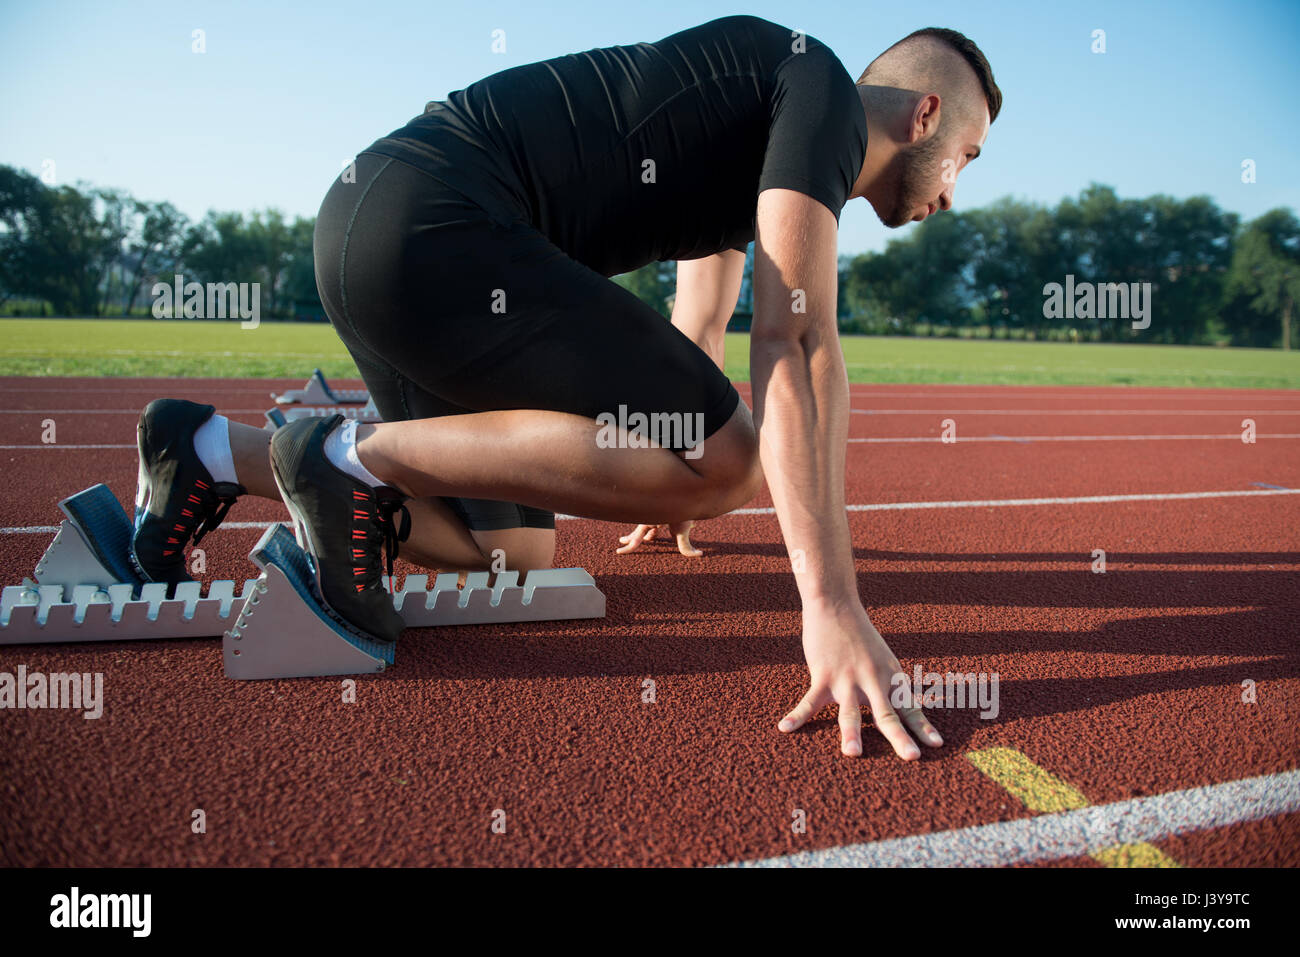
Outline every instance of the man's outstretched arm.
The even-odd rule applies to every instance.
[[[810,690],[779,727],[792,731],[833,701],[839,704],[842,752],[861,755],[861,707],[868,704],[876,725],[901,758],[920,757],[904,726],[933,747],[943,743],[918,708],[894,710],[890,704],[891,679],[902,668],[870,621],[859,599],[845,504],[845,454],[850,411],[847,377],[836,325],[837,266],[836,255],[837,223],[829,208],[808,196],[791,190],[771,189],[759,193],[754,277],[755,313],[751,336],[751,378],[762,465],[792,563],[803,607],[803,646],[810,673]]]

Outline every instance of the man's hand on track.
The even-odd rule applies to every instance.
[[[693,520],[679,523],[660,526],[641,524],[631,534],[620,536],[619,542],[624,546],[616,550],[616,554],[626,554],[636,550],[644,542],[649,542],[654,540],[660,527],[666,528],[675,538],[678,549],[681,554],[688,557],[700,557],[704,553],[690,543],[690,531],[693,526]]]
[[[850,607],[804,610],[802,643],[810,674],[810,688],[798,705],[778,724],[782,733],[798,729],[830,703],[838,703],[842,753],[851,756],[862,755],[862,705],[868,705],[875,725],[903,760],[916,760],[921,756],[908,731],[933,748],[944,743],[918,706],[896,709],[891,706],[891,680],[896,675],[911,684],[897,659],[869,619],[859,602]]]

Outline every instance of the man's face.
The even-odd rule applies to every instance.
[[[946,136],[942,127],[933,136],[917,142],[900,151],[890,166],[885,194],[890,205],[876,211],[882,223],[889,228],[897,228],[913,221],[920,221],[941,209],[946,210],[952,207],[957,176],[966,164],[978,156],[988,131],[988,114],[985,110],[980,120],[955,124]]]

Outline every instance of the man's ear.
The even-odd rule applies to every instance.
[[[919,99],[915,104],[909,129],[909,143],[914,143],[928,138],[936,133],[939,127],[941,101],[938,94],[931,93]]]

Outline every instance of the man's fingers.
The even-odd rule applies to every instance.
[[[779,730],[783,732],[794,731],[803,725],[832,699],[828,688],[814,686],[810,688],[798,705],[786,715],[778,725]]]
[[[850,756],[860,756],[862,752],[861,732],[862,716],[855,689],[847,688],[835,697],[839,703],[839,723],[841,734],[841,749],[844,754]]]
[[[905,726],[918,738],[933,747],[940,747],[944,743],[942,737],[925,716],[923,709],[919,705],[915,707],[898,707],[893,709],[902,720]],[[864,689],[858,688],[858,700],[860,704],[870,706],[870,697]]]
[[[703,555],[702,551],[691,544],[688,530],[677,534],[676,538],[678,550],[683,556],[692,557],[699,557]]]
[[[646,539],[647,532],[647,528],[654,528],[644,525],[639,525],[632,533],[620,537],[619,541],[624,543],[624,547],[616,550],[616,554],[624,554],[634,550]]]
[[[920,757],[920,751],[909,735],[900,717],[892,708],[887,697],[877,685],[875,681],[867,680],[863,682],[871,704],[873,721],[878,730],[885,736],[899,757],[908,760],[914,760]]]
[[[940,747],[943,743],[943,739],[925,716],[923,711],[920,707],[898,708],[897,710],[904,723],[918,739],[933,747]]]

